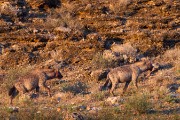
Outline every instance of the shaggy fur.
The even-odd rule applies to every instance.
[[[119,83],[124,83],[124,82],[126,83],[123,89],[123,92],[124,94],[130,82],[132,81],[136,87],[137,88],[138,88],[137,81],[139,75],[143,72],[148,71],[146,70],[151,70],[150,74],[157,69],[158,69],[157,65],[157,63],[155,67],[153,63],[152,65],[152,62],[148,59],[142,59],[142,61],[129,65],[126,65],[112,69],[108,74],[107,77],[107,79],[104,85],[100,87],[100,90],[102,90],[106,88],[110,89],[110,93],[114,96],[114,93],[113,92],[116,87],[118,84]]]
[[[33,90],[36,89],[36,92],[39,92],[39,88],[44,88],[48,91],[48,95],[51,96],[50,93],[50,88],[46,86],[46,81],[54,78],[58,78],[61,79],[63,77],[59,71],[60,70],[50,69],[36,69],[38,70],[34,70],[24,76],[19,77],[19,78],[12,88],[10,88],[9,92],[10,100],[10,104],[12,104],[12,100],[18,95],[19,92],[21,95],[25,93]]]

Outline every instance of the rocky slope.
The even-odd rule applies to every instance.
[[[16,78],[19,74],[28,70],[28,69],[52,67],[58,65],[64,77],[60,83],[55,82],[51,83],[54,92],[54,96],[59,95],[58,91],[65,92],[60,97],[66,99],[62,102],[66,101],[79,104],[83,101],[86,104],[93,99],[98,99],[96,94],[101,79],[106,77],[108,69],[137,61],[142,57],[149,57],[153,58],[155,62],[159,62],[162,66],[160,71],[151,78],[148,78],[149,82],[145,84],[141,84],[144,91],[146,85],[150,87],[147,91],[157,91],[156,90],[156,86],[161,86],[176,85],[175,91],[179,89],[179,58],[180,34],[179,24],[180,2],[177,0],[122,0],[115,1],[111,0],[102,1],[92,0],[87,0],[83,1],[79,0],[40,0],[36,1],[26,0],[2,0],[0,3],[0,82],[3,83],[2,89],[9,81],[14,82],[13,78]],[[67,93],[82,93],[83,95],[90,92],[86,101],[82,96],[65,94]],[[113,45],[117,45],[120,46],[120,52],[118,53]],[[179,108],[174,104],[172,108],[179,112]],[[163,95],[157,95],[153,92],[153,97],[162,97]],[[130,97],[134,91],[130,88]],[[40,97],[38,103],[39,105],[42,101]],[[107,98],[106,93],[102,101]],[[151,82],[154,80],[158,81],[157,83]],[[97,105],[99,101],[94,100]],[[140,81],[145,77],[141,76]],[[124,99],[128,98],[127,94]],[[99,96],[103,95],[99,92]],[[179,93],[175,95],[179,97]],[[52,99],[56,101],[56,97]],[[169,89],[166,86],[164,89]],[[163,82],[168,79],[169,81]],[[57,104],[56,102],[51,104]],[[14,73],[16,70],[17,74]],[[90,106],[94,103],[92,102]]]

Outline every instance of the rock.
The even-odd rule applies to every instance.
[[[57,110],[57,112],[61,112],[62,111],[60,107],[58,107]]]
[[[81,111],[86,110],[86,106],[82,105],[77,108]]]
[[[101,40],[101,39],[98,33],[91,33],[87,35],[86,38],[90,40]]]
[[[14,112],[19,112],[19,107],[9,107],[10,110],[12,114]]]
[[[180,93],[180,87],[178,87],[177,92]]]
[[[87,4],[85,8],[85,10],[90,10],[92,8],[92,4]]]
[[[108,72],[109,74],[110,69],[103,69],[105,70],[101,69],[100,70],[92,71],[90,75],[92,75],[90,76],[97,80],[101,80],[107,77]]]
[[[62,97],[66,96],[66,94],[62,92],[59,92],[55,94],[54,97],[56,97],[58,100],[58,98],[62,98]]]
[[[62,27],[57,27],[53,30],[56,32],[62,32],[66,33],[67,31],[67,33],[71,32],[71,29],[66,27],[64,27],[60,26]]]
[[[42,112],[40,111],[35,112],[38,114],[39,114]]]
[[[180,85],[178,84],[174,84],[176,83],[169,85],[168,87],[171,92],[176,92],[174,91],[178,90]]]
[[[20,50],[20,46],[16,44],[11,46],[13,50],[17,51]]]
[[[117,104],[120,100],[120,99],[119,95],[118,97],[108,97],[106,101],[106,102],[110,102],[109,103],[117,105]]]
[[[0,44],[0,54],[1,56],[4,52],[4,45]]]
[[[103,108],[97,107],[89,107],[91,108],[87,111],[91,114],[95,114],[95,115],[99,113],[97,112]]]
[[[84,117],[79,113],[72,113],[72,118],[74,118],[76,120],[84,120]]]

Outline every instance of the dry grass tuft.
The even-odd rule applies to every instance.
[[[150,101],[149,102],[149,98],[150,96],[146,94],[138,94],[136,95],[135,95],[131,97],[126,101],[125,105],[128,111],[129,109],[129,112],[132,111],[135,113],[141,114],[148,113],[146,112],[152,108],[152,105]]]

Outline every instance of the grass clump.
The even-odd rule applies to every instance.
[[[93,101],[100,101],[104,100],[107,96],[108,95],[107,92],[98,92],[93,94],[92,93],[91,97]]]
[[[136,95],[129,98],[125,104],[126,107],[128,111],[133,111],[135,113],[141,114],[148,113],[146,112],[152,108],[152,106],[151,102],[149,102],[149,96],[145,94],[139,94],[141,95]]]
[[[172,103],[179,103],[180,101],[176,96],[172,95],[168,95],[164,98],[165,102]]]
[[[88,93],[88,86],[85,84],[81,82],[77,81],[75,84],[71,85],[67,85],[67,84],[63,86],[61,90],[64,92],[69,92],[75,94],[73,95],[79,94],[83,94]]]
[[[112,59],[106,60],[108,59],[103,58],[103,53],[99,52],[93,57],[92,61],[92,65],[96,67],[97,69],[102,68],[102,69],[107,68],[113,68],[118,66],[119,65],[119,61],[117,60]]]

